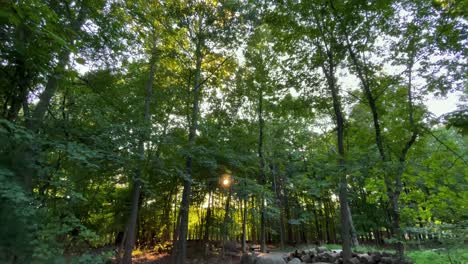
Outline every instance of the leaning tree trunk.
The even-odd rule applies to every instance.
[[[392,173],[384,172],[384,179],[387,190],[387,195],[390,201],[392,232],[396,239],[395,247],[400,261],[404,256],[404,246],[402,242],[402,237],[400,223],[399,199],[402,188],[402,183],[401,179],[404,169],[407,153],[416,140],[418,133],[414,121],[413,113],[412,90],[412,80],[413,54],[411,54],[408,66],[408,95],[409,117],[410,126],[412,131],[412,135],[403,148],[400,154],[398,171],[394,173],[394,178],[392,179]],[[376,144],[382,161],[385,165],[390,162],[390,157],[386,155],[384,148],[379,116],[376,104],[376,97],[372,94],[370,81],[362,68],[355,51],[351,47],[348,36],[346,34],[347,48],[356,71],[358,76],[362,84],[363,90],[371,110],[374,126]]]
[[[65,68],[69,61],[70,50],[66,49],[62,49],[58,55],[58,63],[55,67],[53,73],[48,76],[47,83],[44,90],[39,97],[39,101],[31,115],[26,116],[25,126],[33,133],[37,133],[40,128],[42,127],[45,115],[50,104],[50,102],[57,89],[59,80],[63,75]],[[18,181],[22,184],[24,189],[30,194],[32,191],[32,179],[33,175],[38,175],[37,170],[33,164],[35,164],[38,158],[39,153],[38,146],[31,144],[24,153],[22,158],[26,165],[18,174]],[[72,30],[78,33],[85,20],[86,10],[82,5],[81,7],[78,16],[72,23]],[[26,100],[27,94],[23,101],[23,105],[29,111]],[[72,38],[67,42],[72,43],[74,39]]]
[[[144,120],[143,131],[140,132],[140,137],[138,145],[138,153],[140,161],[136,169],[133,181],[131,208],[131,212],[127,227],[127,238],[125,242],[124,255],[121,264],[130,264],[132,261],[132,250],[135,243],[138,213],[139,203],[142,185],[141,176],[143,168],[145,151],[144,150],[144,143],[149,139],[150,133],[150,126],[151,122],[150,113],[150,108],[152,93],[155,71],[156,53],[155,55],[156,44],[156,40],[154,36],[150,65],[149,79],[146,85],[145,93],[146,91],[144,106]]]

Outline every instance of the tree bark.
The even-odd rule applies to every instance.
[[[211,205],[212,195],[212,191],[210,191],[209,195],[208,206],[206,216],[205,224],[204,235],[203,240],[205,244],[209,242],[209,233],[211,225],[212,220],[212,210]]]
[[[395,176],[395,183],[394,190],[387,188],[391,204],[392,216],[392,226],[393,232],[396,236],[397,240],[396,245],[397,255],[401,261],[404,257],[403,234],[400,227],[400,222],[399,199],[403,186],[402,181],[402,177],[405,167],[407,153],[415,142],[418,136],[418,132],[414,120],[413,100],[412,91],[412,71],[413,63],[412,59],[413,55],[410,55],[410,60],[408,68],[408,87],[407,96],[409,112],[409,118],[410,128],[412,132],[411,136],[406,143],[401,152],[399,158],[398,170]]]
[[[39,101],[36,107],[32,113],[31,118],[26,124],[29,129],[35,132],[42,126],[43,120],[49,106],[50,102],[56,91],[58,86],[59,80],[63,77],[63,73],[65,69],[65,66],[69,63],[70,49],[62,49],[58,55],[58,63],[53,72],[48,77],[47,83],[44,90],[39,97]],[[87,12],[86,8],[82,5],[79,12],[77,17],[72,23],[71,27],[74,32],[78,32],[85,21]],[[74,40],[72,37],[68,42],[72,44]]]
[[[191,197],[193,158],[192,154],[189,152],[186,161],[186,177],[184,180],[184,186],[180,210],[180,219],[179,234],[175,249],[175,261],[177,264],[181,264],[185,263],[187,242],[188,224],[189,209]],[[201,66],[203,57],[202,56],[202,40],[199,35],[196,47],[196,64],[193,89],[192,92],[193,95],[192,112],[190,123],[188,139],[188,144],[190,151],[195,146],[196,132],[198,127],[199,109],[199,101],[201,86]]]
[[[387,190],[387,195],[390,201],[392,232],[396,239],[395,248],[400,259],[403,259],[404,255],[404,246],[402,242],[402,235],[400,225],[399,199],[402,188],[401,178],[404,170],[405,162],[407,153],[416,140],[418,133],[414,123],[412,95],[412,76],[413,58],[414,54],[409,54],[408,75],[408,95],[409,117],[409,121],[412,132],[411,136],[403,148],[400,154],[398,168],[396,172],[394,172],[394,179],[391,178],[392,173],[384,172],[384,179]],[[386,155],[383,143],[383,137],[381,132],[380,121],[376,105],[376,97],[372,94],[371,87],[371,83],[360,63],[356,54],[352,48],[347,35],[346,34],[347,48],[361,83],[370,108],[372,113],[375,133],[375,140],[381,159],[384,164],[391,162],[390,157]]]
[[[228,228],[229,216],[230,206],[232,194],[232,187],[230,187],[229,190],[228,195],[225,206],[225,211],[223,223],[222,242],[222,256],[223,260],[225,256],[225,243],[228,237],[227,235],[228,233]]]
[[[263,152],[264,134],[264,130],[263,107],[263,89],[260,85],[258,93],[258,119],[259,124],[258,145],[259,171],[259,177],[258,181],[263,187],[266,181],[265,176],[265,164]],[[263,190],[260,199],[260,248],[262,253],[266,253],[266,239],[265,216],[265,200]]]
[[[349,207],[347,191],[346,166],[346,162],[344,144],[344,119],[338,87],[336,81],[335,75],[339,53],[338,48],[338,40],[334,35],[335,27],[329,28],[326,24],[325,26],[316,11],[314,17],[321,34],[320,39],[315,41],[315,45],[319,53],[324,60],[321,66],[326,79],[329,91],[332,97],[334,114],[335,115],[338,156],[338,164],[340,169],[339,174],[339,193],[341,232],[343,255],[343,260],[345,264],[349,262],[351,258],[351,248],[353,240],[355,240],[357,244],[357,239],[353,239],[353,235],[352,219],[351,212]],[[332,8],[334,8],[332,2],[330,2]]]
[[[45,88],[39,97],[39,101],[36,107],[30,116],[26,116],[25,124],[27,129],[29,130],[36,134],[43,124],[45,114],[50,104],[50,102],[56,91],[59,79],[61,78],[66,65],[69,63],[69,59],[70,51],[66,49],[62,49],[58,55],[58,62],[52,74],[48,75],[48,80]],[[31,144],[27,149],[23,155],[24,164],[27,164],[23,169],[18,172],[18,181],[22,184],[24,189],[29,193],[31,193],[33,188],[32,177],[37,175],[38,171],[35,167],[38,157],[38,146]],[[85,16],[86,12],[84,7],[81,5],[78,17],[72,21],[72,30],[76,32],[79,31],[85,20]],[[27,87],[22,87],[25,89],[20,97],[23,97],[19,103],[20,104],[24,104],[27,99]],[[74,39],[72,38],[67,41],[71,44]],[[27,84],[22,81],[22,85],[27,86]],[[12,117],[17,114],[13,113]]]
[[[141,176],[143,169],[145,151],[144,148],[144,143],[149,140],[151,123],[150,108],[154,78],[155,73],[156,53],[156,38],[154,35],[152,51],[150,62],[149,81],[146,83],[145,92],[144,112],[143,129],[140,133],[140,137],[138,145],[138,153],[140,161],[136,170],[133,182],[131,206],[131,212],[127,227],[127,238],[125,242],[124,255],[121,264],[130,264],[132,261],[132,250],[135,243],[138,212],[142,185]]]
[[[247,198],[246,196],[243,200],[244,207],[243,208],[242,226],[242,252],[245,253],[247,252],[247,248],[246,237],[247,233],[246,233],[247,215]]]
[[[280,248],[284,250],[285,244],[284,242],[285,238],[284,225],[284,221],[282,213],[282,203],[281,194],[276,178],[277,180],[277,169],[275,165],[271,163],[271,170],[272,172],[274,189],[276,196],[277,205],[279,209],[279,217],[280,237]]]
[[[330,50],[326,54],[328,66],[322,65],[322,68],[327,80],[328,87],[332,96],[333,106],[335,117],[337,135],[338,161],[340,170],[339,192],[340,213],[341,227],[341,233],[343,252],[343,259],[345,263],[349,262],[351,258],[352,235],[351,232],[353,230],[352,226],[352,218],[348,203],[347,188],[345,155],[344,142],[344,119],[341,107],[341,102],[334,74],[335,74],[335,63],[333,55]]]
[[[255,212],[253,209],[251,212],[251,229],[252,241],[255,245],[258,241],[257,226],[257,224]],[[255,209],[255,196],[252,196],[251,204],[251,208],[254,209]]]

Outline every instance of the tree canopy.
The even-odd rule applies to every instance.
[[[266,252],[269,245],[342,244],[344,263],[352,258],[352,248],[360,244],[391,245],[403,262],[405,250],[415,245],[466,241],[468,187],[467,106],[467,2],[455,0],[413,1],[401,0],[369,1],[320,0],[302,1],[126,0],[7,0],[0,3],[0,243],[0,263],[106,263],[110,258],[117,263],[131,263],[133,249],[148,249],[170,254],[173,263],[185,263],[195,247],[206,254],[205,245],[220,245],[223,258],[229,241],[239,241],[245,253],[248,243]],[[456,110],[438,116],[430,112],[431,97],[441,98],[461,93]]]

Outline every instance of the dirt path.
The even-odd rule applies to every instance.
[[[133,257],[133,263],[140,264],[171,264],[171,256],[166,254],[159,254],[156,252],[147,252]],[[192,258],[188,257],[186,263],[189,264],[240,264],[240,256],[233,256],[225,257],[225,260],[218,256],[214,256],[207,259],[201,258]]]

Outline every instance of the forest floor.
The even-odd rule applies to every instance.
[[[211,251],[206,258],[205,253],[205,249],[196,244],[190,244],[189,242],[188,248],[187,259],[186,264],[240,264],[240,259],[242,254],[239,247],[235,247],[230,250],[226,250],[224,258],[222,257],[220,252],[220,248],[217,248]],[[140,264],[171,264],[171,255],[164,253],[159,253],[156,251],[137,251],[139,252],[134,252],[133,263]],[[281,256],[284,252],[277,251],[277,247],[273,245],[268,245],[268,247],[269,255],[276,255]],[[259,248],[258,244],[255,248]]]
[[[448,249],[440,250],[436,249],[416,250],[409,250],[407,254],[414,262],[416,264],[434,264],[457,263],[468,263],[468,249],[454,248],[456,249]],[[186,264],[240,264],[241,252],[231,252],[227,253],[224,259],[220,256],[219,252],[212,252],[208,258],[203,255],[205,251],[197,247],[189,247],[187,260]],[[134,252],[133,263],[140,264],[171,264],[171,255],[164,253],[159,253],[155,251],[137,251],[139,252]],[[272,245],[270,245],[268,255],[272,256],[275,255],[282,256],[284,253],[315,247],[311,245],[303,245],[295,247],[288,247],[282,250],[279,249]],[[372,247],[370,246],[362,246],[355,249],[357,251],[365,252],[370,251],[381,251],[392,252],[392,250]],[[341,248],[339,245],[326,245],[324,246],[332,250]]]
[[[165,254],[159,254],[156,252],[144,252],[143,254],[137,255],[133,257],[133,263],[140,264],[171,264],[171,255]],[[189,264],[202,264],[200,263],[209,264],[221,264],[219,263],[228,264],[240,264],[240,256],[228,256],[223,259],[219,256],[211,256],[207,258],[195,256],[196,257],[188,255],[186,263]]]

